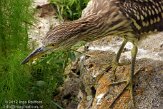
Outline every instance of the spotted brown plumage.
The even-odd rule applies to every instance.
[[[163,0],[120,0],[120,4],[119,5],[121,8],[121,10],[125,15],[128,19],[132,21],[132,23],[131,25],[135,33],[141,34],[151,32],[163,31]]]
[[[138,48],[137,49],[138,41],[142,38],[149,33],[163,31],[163,0],[90,0],[90,1],[87,6],[83,11],[81,18],[75,21],[67,22],[64,23],[60,25],[56,26],[47,33],[42,42],[43,46],[37,49],[28,56],[23,60],[22,64],[28,63],[27,62],[34,58],[50,51],[59,50],[69,49],[70,47],[78,42],[83,40],[88,42],[96,40],[105,37],[109,35],[115,35],[124,38],[124,40],[113,62],[113,67],[120,64],[119,63],[120,56],[123,50],[126,43],[130,41],[133,45],[133,47],[131,51],[131,68],[130,75],[128,83],[130,83],[130,87],[131,97],[132,102],[134,105],[133,88],[133,78],[135,66],[136,57]],[[115,102],[111,103],[114,104]],[[112,104],[111,107],[113,106]]]

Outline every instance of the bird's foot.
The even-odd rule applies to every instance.
[[[125,86],[122,90],[116,97],[112,102],[109,107],[111,109],[112,109],[119,98],[120,98],[127,88],[130,90],[131,104],[131,108],[134,109],[135,107],[134,93],[133,90],[133,83],[129,80],[131,79],[127,80],[126,80],[118,82],[114,82],[111,84],[109,85],[118,85],[123,83],[127,83],[126,84]],[[140,68],[134,75],[134,76],[138,74],[140,72],[144,70],[144,68]],[[107,92],[105,96],[106,96],[109,92]]]
[[[120,93],[116,96],[116,97],[112,102],[109,107],[111,109],[113,108],[117,100],[120,98],[127,88],[129,88],[131,96],[131,100],[132,106],[133,109],[135,105],[134,104],[134,98],[133,100],[134,97],[133,92],[132,94],[131,89],[133,86],[132,87],[129,81],[127,81],[123,80],[125,81],[116,82],[110,85],[116,85],[124,83],[127,83]]]
[[[115,75],[117,67],[120,66],[129,65],[131,63],[127,61],[125,62],[120,63],[113,61],[112,64],[112,71],[111,80],[116,83],[115,80],[116,82],[116,73]],[[114,84],[114,83],[113,82],[113,84]]]

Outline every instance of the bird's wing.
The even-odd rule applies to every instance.
[[[144,33],[147,32],[147,33],[151,31],[163,31],[163,0],[119,0],[120,2],[119,7],[120,7],[122,12],[133,22],[132,25],[132,26],[136,32],[140,33]]]

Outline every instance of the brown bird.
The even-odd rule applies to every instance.
[[[91,0],[83,11],[81,18],[77,20],[71,22],[67,22],[57,26],[48,32],[46,36],[42,42],[43,46],[37,49],[28,56],[22,63],[23,64],[27,63],[30,60],[49,51],[62,50],[70,48],[73,45],[80,41],[85,41],[89,42],[92,41],[111,35],[116,35],[120,37],[124,38],[124,40],[116,56],[114,61],[114,65],[119,65],[119,61],[121,53],[122,53],[123,49],[127,42],[131,42],[133,45],[133,47],[131,51],[131,68],[129,80],[130,86],[131,99],[134,100],[133,95],[133,77],[136,58],[138,48],[137,46],[139,41],[152,32],[154,33],[158,32],[163,31],[163,0]]]

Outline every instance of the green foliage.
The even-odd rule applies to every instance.
[[[57,89],[63,82],[64,77],[63,74],[65,68],[69,60],[68,60],[69,58],[68,53],[70,52],[56,52],[44,57],[43,58],[38,60],[33,64],[32,65],[32,70],[31,68],[32,74],[32,80],[34,84],[32,84],[31,91],[30,90],[32,99],[36,99],[41,100],[43,101],[43,105],[45,109],[56,109],[59,105],[53,101],[53,96],[57,94]]]
[[[52,95],[55,90],[56,92],[56,88],[63,83],[63,75],[62,75],[67,62],[67,58],[65,54],[61,52],[53,54],[43,60],[41,60],[35,64],[31,65],[20,65],[21,61],[29,54],[28,45],[28,35],[27,31],[28,31],[29,24],[32,24],[33,19],[32,14],[32,9],[28,8],[32,5],[30,0],[20,1],[22,0],[1,0],[0,3],[0,109],[4,108],[8,108],[5,106],[14,104],[10,102],[34,100],[42,101],[42,106],[43,104],[44,108],[49,108],[54,109],[57,107],[56,103],[52,102],[53,100]],[[15,104],[18,105],[22,105],[20,102],[19,104]],[[26,104],[24,105],[28,105],[30,104]],[[6,103],[9,102],[11,103]]]
[[[28,53],[23,51],[28,51],[27,48],[28,35],[27,34],[28,25],[24,22],[26,21],[31,22],[32,18],[31,17],[30,11],[28,9],[31,4],[30,0],[25,1],[17,0],[0,0],[0,108],[2,108],[2,106],[5,106],[5,101],[14,100],[28,100],[29,98],[29,94],[27,90],[26,90],[29,86],[29,81],[31,76],[29,73],[29,66],[22,66],[21,67],[20,62],[25,55],[28,55],[26,54]]]
[[[58,17],[61,19],[68,19],[73,20],[78,19],[81,15],[82,10],[85,8],[89,0],[49,0],[56,5],[58,10]]]
[[[29,54],[28,43],[28,33],[27,33],[29,26],[33,22],[32,11],[29,7],[31,6],[31,0],[24,0],[26,1],[18,0],[0,0],[0,109],[4,106],[8,104],[7,101],[20,101],[35,100],[42,101],[42,104],[45,109],[51,109],[62,108],[57,103],[53,101],[53,94],[57,94],[57,89],[63,82],[64,77],[63,73],[66,66],[70,60],[74,60],[75,57],[73,52],[67,51],[69,52],[58,52],[50,54],[50,55],[31,64],[31,63],[24,65],[20,65],[20,62]],[[62,16],[72,20],[79,18],[81,14],[81,10],[85,7],[88,0],[51,0],[58,6],[59,12],[59,16]]]

